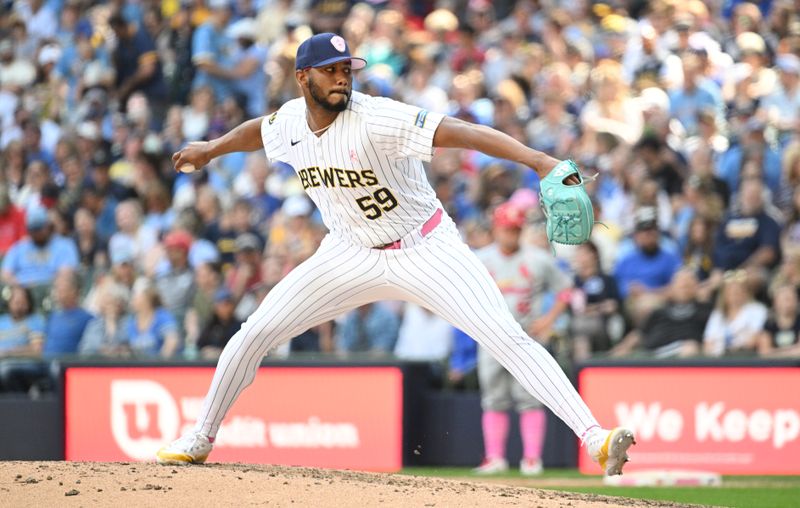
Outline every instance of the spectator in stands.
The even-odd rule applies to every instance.
[[[234,295],[226,288],[220,288],[214,296],[213,311],[212,317],[200,334],[197,345],[200,357],[206,359],[217,359],[228,341],[239,329],[242,323],[234,316],[235,304]]]
[[[214,298],[218,291],[223,288],[221,268],[220,263],[206,262],[194,266],[194,277],[196,288],[192,298],[191,305],[187,312],[184,324],[186,332],[186,347],[195,346],[201,332],[210,321],[213,313]]]
[[[452,351],[449,358],[445,380],[445,386],[449,389],[460,391],[465,390],[477,390],[479,386],[477,372],[477,355],[478,345],[471,337],[462,331],[454,328],[453,331],[453,344]]]
[[[33,298],[29,290],[19,285],[10,287],[10,294],[8,300],[8,313],[0,315],[0,358],[35,355],[40,353],[44,335],[45,324],[41,315],[34,312]],[[0,381],[0,387],[4,386],[4,382]]]
[[[107,260],[108,259],[106,247],[99,237],[95,226],[96,222],[95,217],[85,208],[80,208],[75,212],[74,219],[74,232],[72,237],[77,247],[80,260],[81,267],[91,273],[94,269],[108,265]]]
[[[243,233],[236,238],[235,247],[236,254],[235,257],[236,261],[233,267],[229,271],[227,276],[226,285],[232,292],[237,302],[247,293],[253,291],[257,285],[261,283],[263,279],[261,260],[263,249],[260,239],[255,235],[251,233]]]
[[[53,10],[52,5],[41,0],[24,0],[19,2],[15,2],[14,7],[16,13],[23,21],[27,30],[27,34],[32,40],[35,43],[55,37],[58,29],[58,20],[56,14]]]
[[[792,192],[791,207],[785,215],[786,220],[785,225],[781,234],[781,251],[787,255],[800,252],[800,183],[792,187]]]
[[[625,326],[620,315],[621,303],[615,279],[603,272],[600,263],[599,252],[595,244],[590,241],[578,246],[573,261],[575,275],[570,296],[570,336],[572,340],[572,353],[574,361],[585,361],[593,354],[609,350],[622,332],[617,329]]]
[[[424,308],[408,302],[404,307],[397,342],[394,349],[394,355],[401,359],[416,361],[441,362],[446,360],[450,352],[452,340],[452,327],[447,321]]]
[[[157,291],[153,284],[146,278],[139,278],[134,285],[131,302],[131,314],[128,318],[125,325],[128,344],[134,356],[154,358],[160,357],[166,359],[174,357],[177,353],[181,346],[177,323],[172,315],[162,305]]]
[[[677,159],[676,155],[656,136],[647,134],[642,137],[635,146],[635,155],[644,163],[648,178],[656,182],[659,189],[671,196],[681,193],[683,186],[683,179],[680,173],[682,166]]]
[[[215,243],[222,257],[223,263],[234,263],[236,251],[235,240],[243,234],[253,234],[258,240],[263,249],[263,237],[253,225],[253,209],[249,200],[241,198],[236,200],[230,208],[224,212],[223,218],[219,218],[221,209],[218,197],[209,196],[208,192],[214,192],[209,186],[200,192],[198,205],[202,207],[200,214],[206,226],[204,237]],[[211,213],[216,209],[218,217],[212,218]]]
[[[766,123],[757,117],[751,116],[743,126],[743,134],[740,142],[732,145],[720,158],[718,165],[718,173],[728,186],[732,193],[739,191],[740,183],[747,177],[753,177],[761,179],[775,196],[779,194],[781,182],[781,160],[780,153],[766,141],[765,135]]]
[[[227,67],[230,63],[230,55],[229,46],[231,42],[225,34],[225,30],[232,16],[232,3],[228,0],[211,0],[207,6],[211,9],[208,19],[195,30],[192,36],[192,63],[197,67],[193,83],[194,89],[204,86],[211,86],[217,101],[222,101],[231,94],[231,82],[227,79],[215,76],[208,72],[208,68],[213,65]]]
[[[165,308],[177,321],[179,330],[183,330],[183,323],[196,289],[194,275],[189,265],[189,253],[193,240],[192,236],[184,230],[174,230],[167,234],[163,242],[168,261],[168,268],[156,278],[155,284],[161,300]]]
[[[379,302],[365,305],[359,307],[345,316],[337,342],[337,350],[342,354],[367,353],[376,356],[383,356],[391,354],[397,341],[399,326],[398,316],[384,304]]]
[[[680,121],[688,135],[695,135],[698,131],[697,118],[700,111],[708,109],[721,113],[722,105],[719,101],[719,97],[705,88],[702,75],[702,62],[697,54],[690,52],[686,52],[681,56],[683,71],[683,86],[679,89],[670,94],[670,115]]]
[[[564,90],[548,90],[542,98],[542,106],[540,115],[529,122],[526,128],[528,139],[532,140],[532,147],[538,150],[558,154],[566,154],[578,136],[575,119],[573,115],[567,111],[566,96]]]
[[[761,105],[767,117],[777,128],[779,139],[785,142],[791,139],[797,127],[798,118],[800,118],[800,59],[797,55],[790,53],[780,54],[776,59],[776,65],[779,71],[779,83],[772,92],[767,95]]]
[[[115,215],[115,209],[118,202],[106,194],[107,190],[100,189],[95,184],[90,182],[82,187],[80,197],[80,202],[79,207],[89,212],[92,216],[96,237],[103,247],[107,246],[109,240],[116,230]]]
[[[171,200],[168,191],[160,181],[152,181],[144,186],[142,195],[145,205],[145,216],[143,220],[144,225],[156,231],[159,236],[168,232],[173,226],[176,216],[176,210],[171,207]]]
[[[107,238],[116,231],[114,211],[119,202],[135,197],[135,191],[112,179],[110,173],[112,162],[112,155],[107,148],[98,148],[94,153],[89,164],[90,168],[87,189],[92,189],[96,195],[97,201],[88,206],[99,219],[101,235]]]
[[[684,268],[675,273],[668,291],[668,299],[663,306],[653,311],[640,328],[632,330],[610,353],[614,356],[626,356],[636,349],[644,350],[658,357],[686,357],[700,354],[704,331],[712,309],[711,303],[699,299],[700,292],[696,274],[690,268]]]
[[[62,355],[77,354],[80,341],[87,325],[94,316],[86,310],[80,306],[81,282],[80,276],[77,272],[70,270],[62,270],[56,277],[53,284],[53,295],[54,309],[48,316],[45,331],[45,340],[42,353],[45,359],[53,359]]]
[[[747,283],[747,274],[742,270],[726,272],[716,307],[710,317],[704,332],[704,351],[707,355],[716,356],[734,353],[754,353],[757,346],[758,333],[762,330],[768,316],[767,308],[761,303],[755,300],[751,290]]]
[[[79,351],[80,355],[96,355],[108,357],[127,357],[131,354],[126,326],[128,303],[130,299],[130,292],[128,288],[115,283],[104,284],[97,295],[100,302],[100,312],[87,325],[80,342]]]
[[[756,268],[766,270],[773,268],[780,261],[780,225],[765,211],[764,186],[759,178],[747,178],[742,184],[738,199],[738,206],[724,217],[716,233],[714,253],[714,267],[724,271],[742,268]]]
[[[260,153],[254,153],[249,155],[246,161],[245,173],[240,179],[246,182],[246,190],[241,194],[249,200],[254,217],[254,221],[263,237],[268,233],[268,225],[274,213],[281,208],[282,200],[269,185],[270,180],[279,181],[275,178],[270,178],[277,169]]]
[[[152,229],[142,224],[142,209],[140,204],[137,200],[132,199],[119,203],[116,209],[116,220],[118,231],[112,235],[109,241],[109,252],[120,250],[133,252],[135,267],[139,270],[152,269],[151,265],[155,264],[154,253],[158,254],[155,248],[158,242],[157,233]]]
[[[798,304],[798,293],[796,287],[789,285],[782,285],[774,288],[772,303],[772,312],[757,339],[757,351],[760,356],[771,357],[800,357],[800,308]]]
[[[585,130],[592,135],[599,132],[608,132],[613,134],[630,145],[634,144],[642,135],[644,121],[641,110],[637,102],[628,97],[628,90],[623,80],[621,64],[612,60],[601,60],[591,72],[591,81],[593,92],[593,99],[587,103],[581,114],[581,123]]]
[[[266,111],[267,98],[266,83],[267,79],[263,69],[267,54],[266,48],[257,43],[258,36],[256,21],[251,18],[243,18],[232,24],[228,29],[226,35],[232,40],[236,42],[236,47],[231,56],[231,64],[228,68],[212,61],[204,62],[199,68],[216,78],[229,82],[234,93],[245,97],[246,103],[246,111],[249,117],[255,117],[263,115]]]
[[[26,235],[25,218],[25,212],[11,202],[8,185],[4,183],[0,183],[0,257],[5,256],[13,244],[22,239]]]
[[[663,301],[664,292],[673,275],[681,265],[680,257],[675,253],[665,248],[659,232],[655,209],[644,207],[636,211],[635,218],[634,249],[618,258],[614,273],[620,295],[625,301],[629,315],[637,319],[643,319]]]
[[[281,220],[274,222],[269,234],[270,246],[270,252],[286,256],[290,265],[295,266],[309,257],[313,252],[314,246],[318,244],[319,240],[317,233],[311,221],[312,205],[305,196],[295,195],[287,198],[281,208]]]
[[[27,287],[46,287],[53,283],[58,271],[64,269],[76,269],[79,263],[78,251],[74,242],[71,238],[65,238],[54,233],[53,225],[47,211],[41,207],[29,209],[26,216],[28,236],[13,244],[3,259],[2,268],[3,282],[7,284],[17,284]]]
[[[694,270],[695,274],[700,280],[704,280],[708,278],[713,268],[714,232],[716,227],[713,221],[701,215],[695,215],[691,220],[688,227],[688,235],[683,250],[683,259],[684,265]]]
[[[117,39],[117,44],[112,56],[116,73],[116,95],[121,104],[125,104],[134,92],[138,91],[144,93],[151,107],[151,112],[157,116],[159,126],[166,112],[167,91],[161,67],[161,63],[153,39],[144,27],[138,27],[125,20],[121,12],[115,12],[109,19],[109,25],[113,30]]]

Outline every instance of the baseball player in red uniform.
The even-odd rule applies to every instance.
[[[216,140],[190,144],[172,157],[176,168],[187,172],[226,153],[264,149],[269,158],[291,164],[329,229],[317,252],[281,280],[225,346],[194,430],[156,452],[160,463],[203,463],[209,454],[221,422],[236,398],[253,380],[263,357],[272,349],[308,329],[349,310],[376,300],[407,300],[433,311],[478,341],[533,395],[569,425],[607,475],[620,474],[634,437],[628,429],[604,430],[599,424],[551,355],[525,333],[508,309],[502,295],[485,267],[462,241],[453,221],[447,216],[428,181],[422,163],[431,159],[435,147],[466,148],[525,164],[544,176],[561,161],[525,146],[501,132],[388,99],[368,96],[352,90],[352,71],[365,67],[366,61],[352,56],[343,37],[325,32],[304,41],[297,50],[295,75],[304,96],[290,101],[268,117],[249,120]]]

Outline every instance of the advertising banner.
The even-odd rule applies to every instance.
[[[253,384],[244,390],[229,412],[218,433],[210,460],[217,462],[244,462],[397,472],[402,466],[402,371],[394,367],[269,367],[260,369]],[[206,367],[123,368],[69,367],[65,375],[65,460],[94,461],[152,461],[158,448],[192,429],[215,369]]]
[[[625,425],[634,430],[638,444],[630,450],[631,461],[625,471],[656,469],[704,470],[725,474],[800,474],[800,368],[780,367],[589,367],[582,370],[579,377],[579,391],[603,426]],[[598,468],[582,452],[578,463],[583,473],[598,474]]]

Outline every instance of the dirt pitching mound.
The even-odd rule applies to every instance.
[[[18,462],[0,462],[0,506],[20,507],[65,506],[161,506],[198,508],[228,506],[357,507],[501,507],[508,506],[550,508],[556,507],[677,506],[671,503],[558,492],[459,480],[359,472],[242,464],[215,464],[185,467],[161,466],[149,463]]]

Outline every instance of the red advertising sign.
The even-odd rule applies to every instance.
[[[233,406],[220,428],[210,460],[218,462],[245,462],[397,472],[402,467],[402,372],[397,367],[269,367],[261,369],[252,385],[245,390]],[[67,460],[98,461],[153,460],[157,449],[192,428],[213,375],[214,368],[194,367],[158,368],[117,368],[73,367],[66,370],[66,425],[65,456]]]
[[[644,367],[592,367],[581,370],[579,381],[580,392],[602,425],[625,425],[635,431],[637,443],[630,451],[631,461],[625,470],[666,469],[703,470],[726,474],[800,474],[800,369],[779,367],[759,368],[721,367],[717,368],[695,367],[658,368]],[[597,468],[581,453],[579,465],[583,473],[597,473]]]

